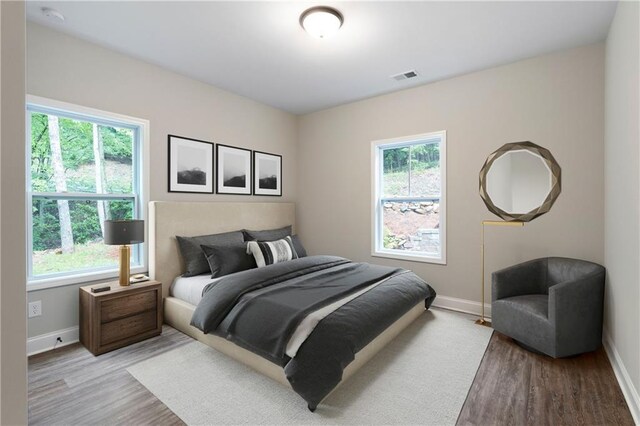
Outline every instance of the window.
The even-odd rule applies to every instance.
[[[446,132],[439,132],[394,139],[373,142],[372,147],[373,216],[372,255],[408,260],[446,264],[445,213],[446,204],[445,199],[445,154]]]
[[[117,276],[119,247],[105,245],[103,241],[103,220],[144,219],[142,166],[143,138],[147,133],[148,122],[40,98],[30,97],[27,106],[27,131],[28,165],[27,170],[28,274],[29,290]],[[131,271],[142,272],[146,270],[144,245],[132,245]]]

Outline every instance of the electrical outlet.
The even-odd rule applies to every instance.
[[[40,316],[42,315],[42,302],[40,301],[33,301],[35,302],[30,302],[28,305],[28,317],[30,318]]]

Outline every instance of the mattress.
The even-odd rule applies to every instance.
[[[220,279],[220,278],[212,279],[210,273],[189,277],[185,277],[179,276],[175,278],[171,286],[170,291],[171,296],[175,297],[192,305],[197,306],[202,298],[202,293],[205,286]]]

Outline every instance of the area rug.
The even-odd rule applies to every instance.
[[[319,405],[315,413],[311,413],[303,399],[291,390],[205,345],[196,341],[128,368],[129,372],[183,421],[189,425],[224,424],[406,424],[454,425],[459,414],[491,336],[492,329],[476,325],[470,317],[443,310],[431,310],[421,316],[355,374]]]

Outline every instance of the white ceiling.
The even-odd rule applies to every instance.
[[[274,2],[78,2],[28,1],[27,6],[28,19],[233,92],[296,114],[301,114],[554,51],[605,40],[617,2],[358,2],[308,2],[304,1]],[[318,4],[334,6],[344,14],[344,26],[334,38],[323,40],[312,38],[301,29],[298,20],[304,9]],[[53,7],[65,15],[65,23],[54,22],[42,16],[40,9],[45,6]],[[389,76],[412,69],[419,73],[420,77],[402,82],[393,81]]]

